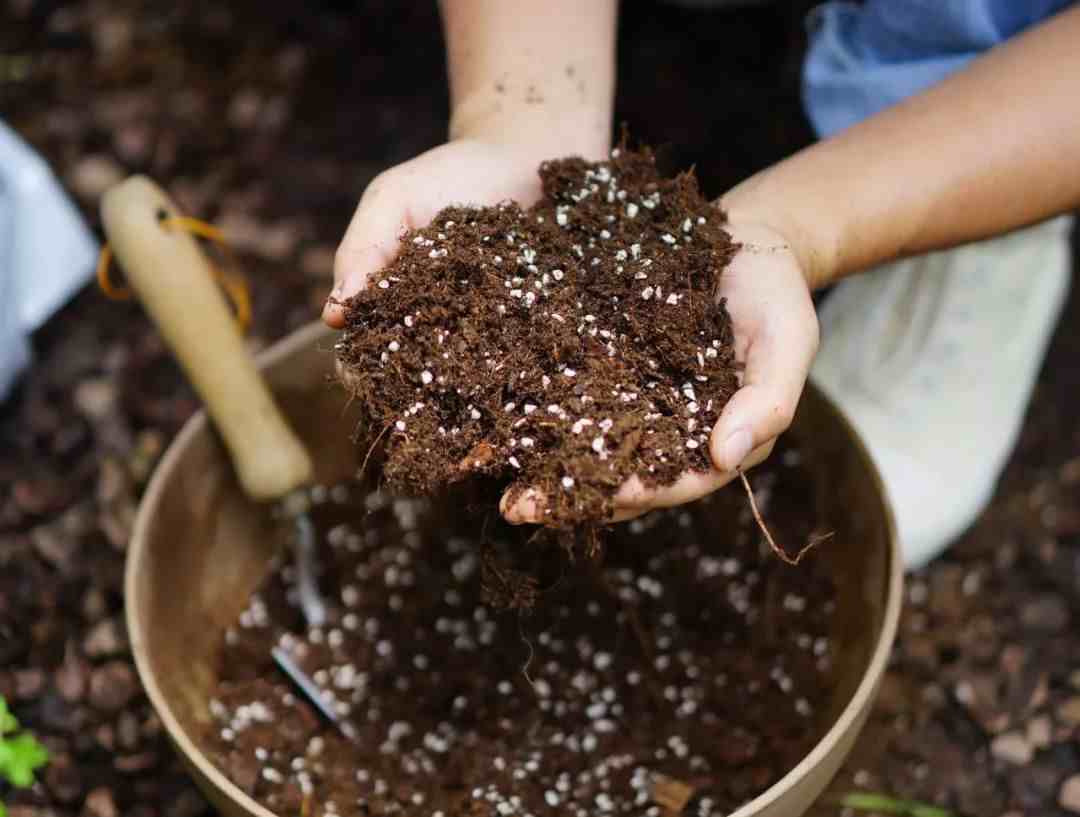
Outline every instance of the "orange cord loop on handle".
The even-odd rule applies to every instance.
[[[225,273],[212,264],[211,269],[216,280],[232,303],[239,326],[242,332],[246,333],[250,325],[252,312],[249,288],[241,276]],[[177,227],[199,237],[207,239],[217,244],[229,258],[232,266],[236,267],[235,259],[220,228],[195,218],[184,216],[172,216],[159,220],[162,227]],[[112,300],[128,300],[132,296],[129,288],[115,285],[108,274],[112,259],[112,249],[105,243],[100,253],[96,271],[97,283],[102,292]]]

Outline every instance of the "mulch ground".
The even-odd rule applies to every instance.
[[[105,186],[129,171],[147,172],[166,185],[190,212],[225,226],[255,287],[254,349],[313,319],[327,291],[333,249],[366,182],[380,170],[439,142],[445,128],[446,96],[434,3],[324,2],[278,8],[277,4],[179,2],[157,12],[122,0],[73,4],[8,0],[0,33],[0,109],[11,124],[46,155],[96,226],[96,199]],[[137,499],[160,453],[198,403],[137,306],[111,303],[87,289],[34,339],[38,364],[0,411],[0,693],[52,749],[55,758],[36,790],[9,798],[11,814],[194,817],[208,808],[179,768],[135,679],[123,629],[121,579],[124,551]],[[1080,792],[1080,639],[1075,637],[1080,591],[1080,422],[1071,402],[1080,387],[1080,298],[1072,298],[1058,332],[1019,445],[990,508],[946,558],[912,578],[899,640],[879,703],[857,751],[829,797],[860,789],[933,802],[970,817],[1065,817],[1062,796]],[[796,94],[801,31],[797,5],[708,15],[641,2],[628,9],[621,30],[619,117],[677,168],[695,163],[704,191],[712,193],[808,141]],[[828,798],[814,810],[815,817],[840,813]]]

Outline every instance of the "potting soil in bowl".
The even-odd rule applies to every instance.
[[[502,817],[509,815],[724,815],[770,786],[804,757],[830,724],[823,722],[835,658],[830,640],[835,607],[826,551],[812,553],[796,568],[779,561],[764,544],[743,494],[734,490],[611,528],[604,562],[573,570],[559,554],[530,543],[530,530],[504,524],[489,501],[434,502],[401,498],[355,483],[318,491],[315,510],[324,566],[321,585],[334,604],[330,626],[307,631],[296,605],[294,569],[281,562],[224,637],[221,677],[211,708],[214,723],[202,737],[210,756],[240,788],[279,815]],[[782,442],[773,457],[756,472],[756,493],[778,537],[802,541],[829,521],[816,518],[811,472],[797,450]],[[512,551],[534,552],[535,602],[529,609],[499,612],[483,601],[503,556]],[[318,716],[274,666],[268,651],[281,645],[314,678],[328,704],[353,726],[354,742]]]

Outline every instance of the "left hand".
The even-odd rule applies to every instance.
[[[711,433],[710,455],[714,468],[706,473],[688,472],[668,487],[646,488],[637,476],[626,481],[614,498],[615,508],[611,521],[625,521],[654,509],[685,504],[713,492],[736,477],[740,468],[744,470],[760,463],[771,453],[776,438],[790,426],[818,346],[818,322],[799,254],[778,231],[761,222],[728,224],[733,240],[743,245],[723,274],[717,296],[726,298],[733,325],[737,360],[744,364],[741,386],[725,407]],[[538,523],[543,519],[544,498],[535,488],[521,492],[513,506],[508,506],[505,494],[500,508],[508,521],[515,524]]]

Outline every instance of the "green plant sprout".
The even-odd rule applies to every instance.
[[[48,751],[32,735],[20,731],[19,723],[9,709],[6,700],[0,695],[0,782],[6,780],[12,787],[23,788],[33,785],[35,772],[48,761]],[[0,801],[0,817],[6,817],[7,811],[5,805]]]
[[[861,812],[872,812],[893,817],[957,817],[952,812],[939,807],[915,801],[897,799],[881,794],[861,792],[852,792],[837,798],[835,802],[839,806]]]

